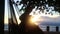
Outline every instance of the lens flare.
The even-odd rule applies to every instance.
[[[37,25],[39,24],[39,22],[43,21],[43,18],[38,15],[33,15],[35,16],[31,16],[30,21],[30,23]]]

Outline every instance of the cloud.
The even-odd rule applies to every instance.
[[[42,15],[43,20],[44,19],[41,23],[40,21],[40,25],[54,25],[57,26],[55,25],[59,26],[60,24],[60,16],[56,18],[44,17]]]

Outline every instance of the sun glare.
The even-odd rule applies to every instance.
[[[40,22],[44,20],[42,17],[42,16],[45,17],[54,18],[58,18],[60,15],[60,13],[57,11],[55,11],[53,6],[49,7],[47,7],[48,9],[41,10],[39,9],[36,10],[37,7],[35,7],[29,15],[33,16],[31,18],[31,22],[36,24],[37,26],[39,21]],[[48,10],[50,11],[47,11]],[[53,12],[53,10],[54,10],[54,11]]]
[[[35,15],[31,17],[30,20],[31,23],[34,24],[38,25],[39,22],[43,21],[43,18],[38,15]]]

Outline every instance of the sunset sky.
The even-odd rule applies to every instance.
[[[42,22],[54,22],[54,23],[59,23],[60,22],[59,20],[60,20],[60,16],[57,17],[55,16],[56,18],[53,17],[53,18],[48,16],[41,16],[42,18],[41,19],[43,19],[43,21]],[[6,12],[5,12],[5,22],[6,24],[8,23],[8,11],[9,11],[9,4],[6,2],[6,4],[5,4],[6,6],[5,6],[6,7],[5,10]],[[23,6],[19,6],[20,7],[19,9]],[[14,0],[16,2],[17,0]],[[56,13],[54,13],[55,15]],[[41,13],[40,15],[42,15]],[[17,18],[19,17],[17,16]],[[18,14],[15,14],[18,15]],[[19,0],[20,1],[20,0]],[[8,4],[8,5],[7,4]],[[10,13],[10,12],[9,12]],[[16,12],[15,12],[16,13]],[[10,15],[10,14],[9,14]],[[18,20],[19,21],[19,20]]]

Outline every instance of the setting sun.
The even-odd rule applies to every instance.
[[[39,22],[43,21],[43,18],[37,15],[33,16],[31,16],[30,21],[32,23],[38,25]]]

